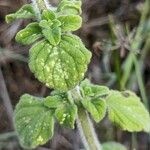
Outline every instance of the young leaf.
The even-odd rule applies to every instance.
[[[89,83],[91,82],[87,79],[85,79],[85,80],[81,82],[80,87],[81,85],[81,89],[83,96],[88,97],[101,97],[102,98],[108,95],[109,93],[109,88],[105,86],[93,85],[95,84]]]
[[[43,29],[42,32],[45,37],[50,43],[50,44],[54,46],[58,45],[61,39],[61,28],[59,27],[54,27],[56,28]]]
[[[82,10],[81,9],[81,0],[75,1],[66,0],[62,0],[58,6],[57,11],[62,13],[63,14],[73,14],[78,15],[76,14],[81,14]]]
[[[44,105],[49,108],[56,108],[60,106],[58,105],[60,105],[64,102],[61,96],[57,95],[53,96],[50,96],[46,97],[44,101]]]
[[[52,24],[53,24],[51,20],[45,21],[47,20],[41,20],[39,24],[39,26],[45,29],[49,29]]]
[[[42,31],[42,32],[45,37],[50,43],[50,44],[54,46],[58,45],[59,41],[60,43],[61,37],[61,28],[59,26],[61,23],[58,21],[54,20],[54,22],[49,20],[50,21],[42,20],[39,25],[43,28]]]
[[[55,19],[54,21],[53,19],[53,23],[52,28],[56,27],[60,27],[61,26],[61,22],[59,20]]]
[[[120,92],[116,91],[111,91],[109,95],[106,99],[106,102],[108,106],[108,111],[109,119],[116,124],[122,128],[123,130],[127,130],[131,132],[135,131],[139,131],[143,130],[149,132],[150,130],[150,117],[148,112],[144,106],[141,102],[139,98],[133,93],[129,91]]]
[[[74,31],[80,28],[82,24],[82,18],[80,16],[76,15],[64,15],[59,17],[58,18],[58,19],[61,23],[61,27],[62,31],[65,31],[63,32],[68,31]]]
[[[56,110],[55,113],[56,117],[60,124],[64,126],[65,127],[74,128],[75,121],[77,114],[77,106],[73,104],[62,104],[64,105],[60,105]]]
[[[58,90],[53,90],[51,93],[52,96],[60,96],[61,98],[61,99],[65,100],[69,97],[68,96],[67,92],[63,92]]]
[[[54,125],[54,121],[51,110],[46,107],[44,107],[42,100],[36,97],[31,96],[27,94],[26,94],[22,96],[19,102],[16,107],[15,112],[15,123],[16,131],[19,137],[20,142],[24,148],[34,148],[38,146],[39,145],[45,144],[53,135]]]
[[[33,22],[35,23],[30,23],[26,28],[18,32],[16,36],[16,41],[25,45],[31,44],[37,40],[42,37],[42,33],[41,29],[38,24],[39,23]]]
[[[7,17],[5,19],[7,23],[10,23],[17,19],[25,19],[34,18],[36,16],[33,8],[31,4],[27,4],[25,5],[19,9],[16,13],[13,13],[5,16]]]
[[[51,20],[52,21],[53,20],[57,17],[56,16],[54,12],[50,10],[44,10],[42,13],[42,19],[44,20],[48,20],[46,21]]]
[[[107,143],[103,143],[102,146],[102,150],[127,150],[127,148],[123,145],[119,143],[115,142],[105,142]]]
[[[91,54],[85,47],[81,41],[77,36],[70,34],[66,35],[62,35],[62,39],[58,45],[54,47],[52,47],[48,41],[44,40],[37,43],[30,49],[30,55],[29,66],[31,70],[40,81],[44,83],[49,87],[54,88],[57,90],[66,91],[73,88],[83,77],[85,72],[86,72],[88,63],[90,62]]]
[[[87,99],[89,98],[85,99],[81,101],[84,107],[91,115],[96,122],[98,122],[102,120],[105,116],[106,112],[106,104],[105,100],[99,99]]]

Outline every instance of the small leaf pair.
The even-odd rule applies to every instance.
[[[105,99],[103,97],[109,94],[109,89],[107,87],[103,86],[94,85],[89,82],[89,80],[85,79],[87,80],[82,81],[81,86],[81,90],[83,98],[83,100],[81,102],[85,109],[87,109],[87,110],[91,115],[96,122],[97,122],[101,121],[104,117],[106,113],[106,110],[107,108]]]
[[[50,11],[43,11],[42,15],[42,19],[46,18],[45,19],[47,20],[41,20],[39,24],[40,28],[41,26],[42,33],[45,38],[46,39],[48,40],[50,44],[54,46],[58,45],[59,41],[60,43],[61,37],[61,23],[60,21],[56,19],[56,17],[54,13]]]
[[[59,5],[57,9],[56,13],[60,15],[69,15],[71,14],[76,15],[80,15],[81,13],[81,1],[79,0],[75,1],[77,0],[69,1],[71,0],[62,0]],[[19,9],[16,13],[14,13],[7,15],[5,19],[7,23],[10,23],[17,19],[28,19],[32,18],[32,19],[36,17],[37,14],[36,14],[34,9],[32,5],[33,4],[25,4],[24,6]]]
[[[82,20],[80,16],[76,15],[70,15],[60,16],[57,18],[54,12],[50,10],[44,10],[42,14],[42,20],[39,22],[31,23],[24,29],[18,32],[16,36],[16,41],[18,42],[26,45],[31,44],[37,40],[42,37],[46,39],[50,42],[50,44],[54,46],[58,45],[61,39],[61,36],[62,32],[70,31],[74,31],[81,27]]]
[[[63,9],[75,10],[75,9],[79,11],[80,8],[81,10],[81,2],[79,1],[75,2],[77,1],[72,2],[64,0],[65,1],[61,1],[61,2],[58,9],[56,11],[46,10],[42,10],[41,20],[40,21],[39,26],[37,22],[29,24],[27,27],[19,32],[18,33],[16,37],[16,41],[26,45],[27,44],[31,44],[37,40],[38,39],[44,36],[50,43],[50,44],[55,46],[56,45],[60,42],[62,32],[74,31],[80,28],[82,23],[82,19],[78,14],[70,13],[69,12],[64,14],[64,13],[60,12],[65,10]],[[26,4],[15,13],[10,14],[6,16],[6,22],[9,23],[17,19],[24,19],[35,18],[36,16],[32,5],[30,4]]]
[[[66,93],[62,93],[60,96],[60,92],[58,95],[50,96],[47,97],[44,101],[44,105],[49,108],[51,108],[49,109],[55,108],[55,116],[59,123],[65,127],[74,128],[75,121],[77,114],[77,106],[74,104],[69,103],[68,101],[68,97]]]
[[[55,46],[58,45],[61,39],[61,35],[63,32],[74,31],[80,28],[82,23],[82,18],[80,16],[76,15],[68,15],[56,17],[55,13],[53,13],[53,12],[49,10],[44,10],[42,14],[42,19],[44,19],[40,21],[39,26],[43,28],[42,31],[42,32],[45,37],[50,43],[51,44]]]

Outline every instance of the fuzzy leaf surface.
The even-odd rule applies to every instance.
[[[60,105],[64,102],[61,96],[57,95],[53,96],[49,96],[45,98],[44,103],[45,106],[51,108],[56,108],[60,106],[58,105]]]
[[[105,100],[99,99],[89,99],[87,98],[81,101],[84,107],[91,115],[96,122],[98,122],[102,120],[105,116],[107,107],[106,108],[106,104]]]
[[[56,27],[52,29],[51,28],[47,29],[44,29],[42,32],[46,39],[54,46],[55,46],[60,42],[61,38],[61,28],[57,27]]]
[[[91,83],[90,82],[88,79],[84,79],[86,80],[82,81],[80,86],[81,86],[82,93],[83,97],[97,97],[102,98],[108,95],[109,93],[109,88],[105,86],[95,85]]]
[[[18,32],[16,36],[16,41],[25,45],[27,45],[31,44],[37,40],[42,37],[42,33],[40,32],[42,32],[41,28],[40,28],[38,23],[34,22],[35,23],[30,23],[29,26],[28,24],[26,28]]]
[[[36,16],[34,12],[34,10],[31,4],[27,4],[23,6],[15,13],[14,13],[7,15],[5,19],[7,23],[10,23],[17,19],[25,19],[34,18]]]
[[[50,44],[54,46],[58,45],[59,41],[60,43],[61,37],[61,28],[59,27],[61,23],[60,22],[56,20],[54,21],[50,21],[42,20],[39,25],[43,28],[42,31],[42,32],[44,36],[49,42]]]
[[[64,15],[59,17],[58,18],[58,19],[61,23],[61,27],[62,31],[65,31],[63,32],[68,31],[75,31],[81,27],[82,23],[82,18],[80,16],[76,15]]]
[[[26,148],[34,148],[38,146],[39,145],[45,144],[53,135],[54,125],[54,121],[51,110],[46,107],[43,105],[43,101],[40,99],[26,94],[22,96],[19,102],[16,107],[15,112],[15,126],[17,134],[18,134],[21,145]]]
[[[75,1],[66,0],[62,0],[58,6],[57,11],[60,12],[62,13],[60,14],[81,14],[82,10],[81,9],[81,0]]]
[[[74,128],[75,121],[77,114],[77,106],[75,104],[71,104],[65,103],[67,104],[63,104],[58,107],[55,112],[56,117],[60,124],[64,126],[65,127]]]
[[[139,98],[133,93],[129,91],[120,92],[116,91],[111,91],[109,95],[106,99],[107,107],[108,105],[108,114],[109,118],[112,122],[120,127],[124,130],[130,131],[131,132],[135,131],[139,131],[143,130],[149,132],[150,130],[150,117],[148,112],[144,106],[141,102]]]
[[[59,44],[56,46],[52,46],[47,40],[43,40],[35,44],[30,50],[30,54],[29,66],[32,72],[35,74],[36,78],[47,85],[47,86],[51,88],[55,88],[56,90],[67,91],[72,88],[76,86],[83,77],[87,69],[87,65],[89,64],[91,56],[91,54],[85,47],[80,39],[76,36],[71,34],[66,34],[68,35],[63,35],[61,40]]]
[[[55,13],[53,11],[49,10],[44,10],[42,13],[42,19],[44,20],[48,20],[46,21],[50,20],[54,20],[56,17]]]

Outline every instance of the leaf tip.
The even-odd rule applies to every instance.
[[[14,19],[13,14],[9,14],[5,16],[5,21],[8,25],[8,23],[12,23]]]

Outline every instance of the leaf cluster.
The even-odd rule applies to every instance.
[[[70,32],[75,31],[81,27],[82,23],[82,18],[80,17],[81,11],[81,1],[76,1],[62,0],[58,6],[56,10],[41,10],[41,19],[37,21],[33,22],[28,25],[23,29],[17,33],[16,37],[16,41],[25,45],[33,44],[29,51],[29,68],[34,74],[36,78],[47,86],[59,90],[66,91],[73,88],[80,82],[83,77],[91,58],[91,54],[86,48],[82,42],[80,38]],[[14,21],[15,19],[26,18],[35,18],[36,16],[33,6],[30,4],[26,4],[15,13],[6,16],[6,20],[8,23]]]

